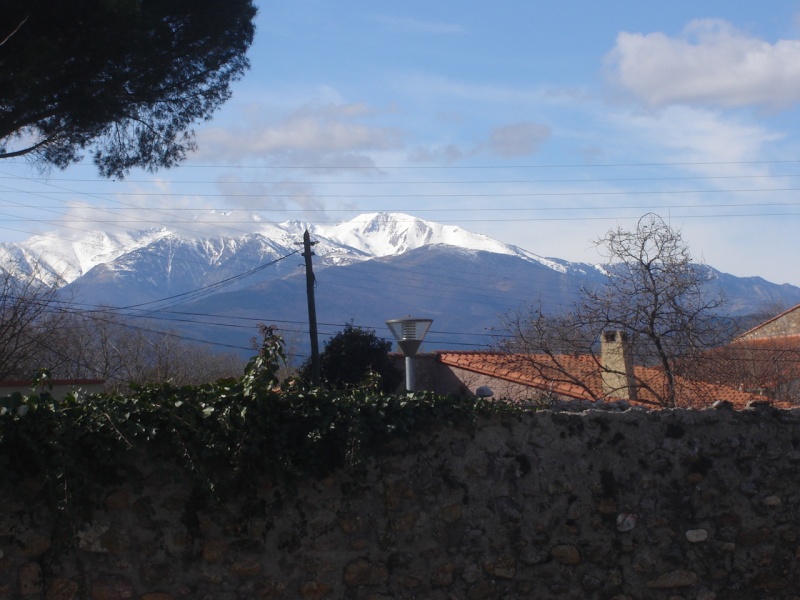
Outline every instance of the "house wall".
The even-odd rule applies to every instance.
[[[740,339],[744,340],[778,336],[793,335],[800,335],[800,306],[798,306],[744,335]]]
[[[171,600],[181,598],[232,600],[257,599],[485,599],[506,598],[631,600],[636,599],[738,600],[760,598],[800,600],[800,412],[761,408],[738,412],[719,410],[688,410],[564,413],[546,411],[494,418],[463,428],[440,426],[409,441],[396,441],[359,476],[338,472],[320,481],[301,482],[295,494],[283,495],[265,480],[257,502],[200,511],[192,501],[183,472],[173,464],[142,459],[135,463],[140,476],[105,489],[89,523],[55,518],[46,507],[36,478],[15,485],[0,480],[0,598]]]
[[[500,398],[518,401],[535,401],[548,396],[548,394],[524,385],[506,381],[495,377],[483,375],[466,370],[440,363],[435,354],[423,354],[415,357],[415,377],[417,389],[445,395],[450,394],[473,397],[477,395],[477,389],[482,386],[489,386],[494,392],[494,398]],[[404,358],[400,355],[395,355],[396,367],[405,373]],[[404,390],[405,380],[402,385]]]
[[[433,392],[439,394],[474,395],[467,385],[448,367],[438,362],[435,354],[421,354],[414,357],[415,381],[417,390]],[[395,362],[395,366],[405,375],[405,358],[400,354],[391,355]],[[399,391],[405,390],[405,378],[402,383]]]
[[[439,368],[442,372],[446,372],[461,383],[469,392],[469,396],[476,396],[479,387],[489,387],[494,392],[493,397],[497,399],[506,399],[519,402],[536,402],[548,397],[547,393],[530,387],[490,376],[478,374],[467,370],[440,364]]]

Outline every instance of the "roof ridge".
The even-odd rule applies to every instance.
[[[800,308],[800,304],[788,309],[777,315],[741,334],[731,341],[735,341],[745,337],[753,332],[758,330],[775,321]]]
[[[578,399],[592,399],[603,395],[595,387],[598,383],[592,381],[603,369],[599,363],[590,363],[592,355],[559,355],[565,362],[559,367],[557,359],[547,354],[531,354],[478,351],[437,351],[439,361],[443,364],[534,388],[545,389],[558,394]],[[704,395],[718,399],[727,399],[738,405],[744,406],[748,401],[754,399],[755,395],[728,385],[695,379],[682,375],[676,375],[676,382],[690,397],[695,397],[702,391]],[[634,365],[635,378],[647,389],[652,385],[660,386],[665,376],[663,370],[657,367]],[[542,363],[542,370],[534,369],[526,369],[523,362],[513,361],[515,356],[529,361]],[[549,377],[547,372],[554,369],[556,374],[559,368],[567,368],[567,379],[556,377]],[[502,357],[509,358],[508,364],[503,364]],[[574,376],[574,381],[568,381]],[[577,383],[583,379],[583,384]],[[642,398],[642,402],[649,403]]]

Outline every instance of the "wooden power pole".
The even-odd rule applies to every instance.
[[[316,387],[320,382],[320,363],[314,291],[315,283],[315,279],[313,271],[312,260],[313,253],[310,247],[317,242],[311,242],[308,230],[306,230],[303,237],[303,246],[304,250],[302,255],[305,259],[305,263],[309,324],[311,351],[311,372],[312,384]]]

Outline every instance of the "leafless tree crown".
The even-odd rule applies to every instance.
[[[567,355],[588,355],[594,358],[599,369],[603,369],[598,343],[604,331],[620,331],[626,335],[635,364],[658,367],[663,372],[663,383],[653,387],[651,382],[639,380],[635,384],[646,389],[664,406],[674,406],[676,402],[676,381],[686,363],[717,343],[724,334],[724,325],[718,314],[724,300],[719,294],[712,293],[707,285],[713,278],[713,272],[702,264],[693,261],[680,233],[656,214],[647,214],[640,219],[635,229],[629,230],[618,227],[609,231],[595,242],[607,261],[605,268],[608,276],[603,285],[584,289],[579,301],[560,314],[545,314],[541,306],[535,306],[526,314],[513,314],[506,324],[511,336],[504,345],[505,350],[546,356],[546,371],[553,377],[559,377],[573,384],[586,386],[586,382],[572,374],[564,363]]]

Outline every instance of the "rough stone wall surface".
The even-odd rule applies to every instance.
[[[0,483],[0,598],[172,600],[179,597],[218,600],[297,598],[302,599],[461,599],[508,598],[717,600],[775,598],[800,599],[800,411],[778,411],[764,407],[737,412],[727,410],[563,413],[546,411],[485,421],[468,430],[443,426],[409,441],[396,442],[359,477],[337,473],[321,481],[306,482],[280,502],[278,490],[264,482],[256,502],[197,512],[193,507],[180,471],[170,464],[141,464],[142,478],[109,489],[90,521],[72,534],[59,530],[39,499],[36,482],[14,487]]]
[[[790,310],[776,318],[766,323],[754,330],[743,335],[741,339],[758,339],[779,336],[796,335],[800,334],[800,305]]]

